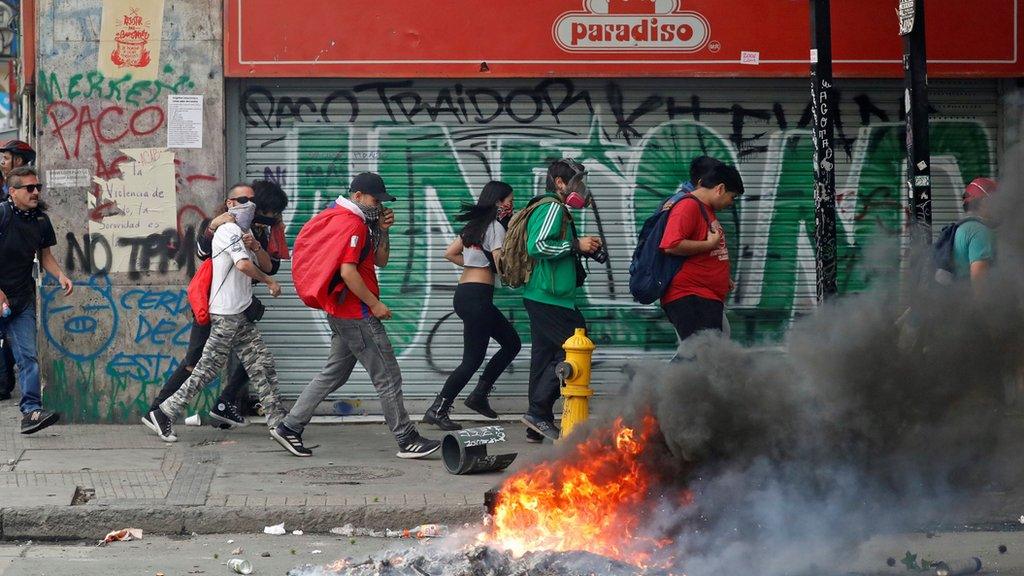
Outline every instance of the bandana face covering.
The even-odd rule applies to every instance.
[[[256,215],[253,222],[254,224],[267,226],[270,227],[274,226],[277,222],[276,218],[269,216],[260,215]]]
[[[256,210],[256,205],[251,202],[247,202],[249,203],[237,205],[227,210],[235,217],[236,223],[243,231],[247,231],[250,229],[254,219]]]
[[[372,227],[375,226],[376,222],[380,217],[383,209],[379,206],[369,206],[358,203],[357,204],[366,218],[368,225]]]

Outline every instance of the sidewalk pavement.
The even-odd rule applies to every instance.
[[[348,523],[360,528],[409,528],[426,523],[455,525],[482,520],[484,495],[512,472],[552,451],[553,444],[526,444],[524,427],[517,422],[498,422],[508,430],[509,442],[492,446],[492,453],[519,452],[517,460],[506,472],[459,476],[447,473],[438,452],[421,461],[396,458],[397,446],[383,422],[324,424],[315,419],[303,435],[307,446],[320,445],[310,458],[293,457],[271,439],[264,423],[254,422],[245,428],[225,431],[206,426],[175,425],[178,443],[164,443],[143,425],[57,425],[29,437],[18,433],[19,414],[13,402],[0,402],[0,539],[100,539],[109,531],[128,527],[141,528],[148,534],[180,534],[261,533],[264,527],[284,522],[286,529],[318,534]],[[954,508],[935,510],[934,522],[920,529],[933,531],[1024,530],[1024,482],[1010,482],[1007,489],[984,492]],[[441,439],[442,432],[420,424],[419,429],[426,437]],[[489,421],[462,424],[469,426],[495,424]],[[1024,431],[1024,417],[1015,419]]]
[[[206,425],[195,427],[176,424],[177,443],[164,443],[142,425],[57,425],[26,437],[18,432],[19,415],[15,403],[0,403],[0,525],[3,539],[101,539],[108,531],[132,526],[154,534],[253,533],[283,521],[288,531],[324,532],[347,523],[366,528],[408,528],[425,523],[456,525],[482,520],[484,495],[518,465],[552,449],[553,444],[526,444],[524,427],[520,423],[500,422],[509,432],[509,441],[493,446],[492,453],[519,452],[518,460],[506,472],[459,476],[448,474],[438,451],[422,461],[397,459],[397,445],[383,423],[323,425],[314,420],[303,435],[307,446],[319,444],[311,458],[292,457],[271,438],[264,423],[254,421],[248,427],[226,431]],[[420,431],[429,438],[440,439],[443,432],[420,424]],[[474,427],[495,424],[489,421],[462,424]]]

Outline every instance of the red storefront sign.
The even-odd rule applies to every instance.
[[[644,76],[805,77],[809,68],[809,20],[807,0],[305,0],[296,3],[274,0],[225,0],[225,58],[228,77],[465,77]],[[1024,77],[1019,49],[1022,17],[1017,0],[928,0],[926,21],[930,75],[938,77]],[[832,0],[834,69],[838,76],[902,77],[897,0]]]

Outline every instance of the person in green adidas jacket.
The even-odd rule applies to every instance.
[[[591,202],[585,181],[587,172],[581,164],[571,159],[560,159],[549,165],[546,182],[547,193],[530,202],[545,202],[530,214],[526,228],[526,249],[533,262],[532,273],[524,288],[524,304],[529,317],[532,337],[529,385],[529,409],[520,420],[528,427],[527,441],[541,442],[543,438],[558,439],[560,432],[554,421],[553,407],[561,391],[555,371],[556,365],[566,359],[562,344],[579,328],[586,328],[585,320],[576,305],[576,294],[585,277],[580,260],[581,256],[595,254],[601,247],[601,240],[596,237],[578,235],[569,209],[581,210]]]

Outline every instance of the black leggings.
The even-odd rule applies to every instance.
[[[211,324],[201,325],[193,323],[188,346],[185,356],[172,374],[168,379],[150,406],[151,411],[155,409],[165,400],[174,394],[189,377],[193,368],[198,364],[211,331]],[[227,384],[221,388],[220,400],[238,405],[244,394],[248,380],[248,375],[240,362],[235,362]]]
[[[464,283],[457,286],[454,297],[454,311],[464,323],[464,348],[462,362],[447,379],[441,393],[443,398],[454,399],[460,393],[484,361],[491,337],[500,345],[500,349],[489,361],[480,380],[492,385],[519,353],[521,346],[520,337],[510,322],[493,303],[494,286],[483,283]]]

